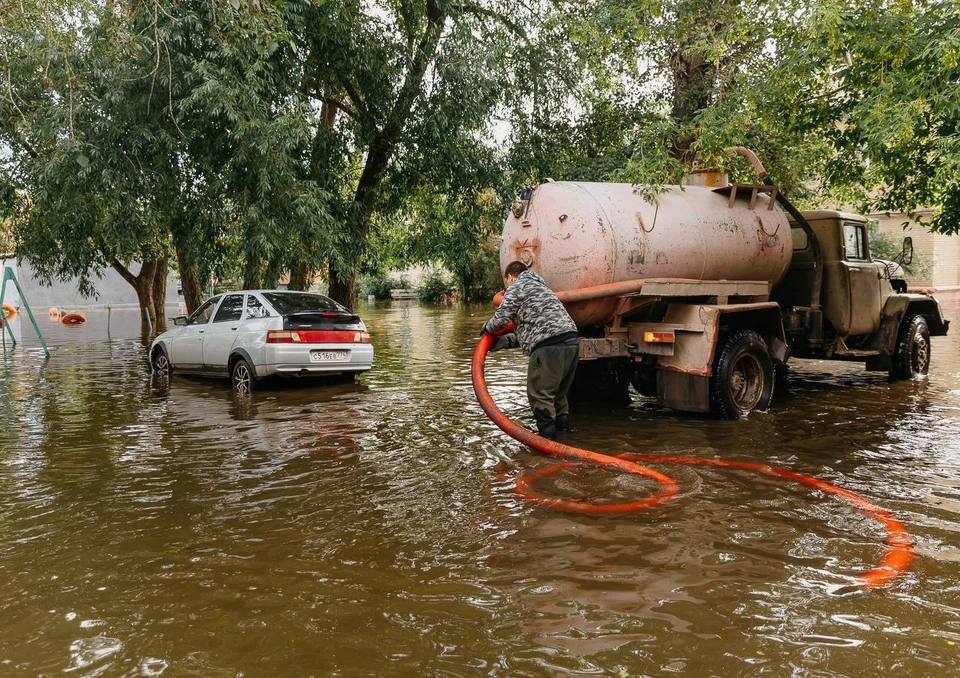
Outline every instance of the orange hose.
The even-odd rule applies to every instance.
[[[625,460],[570,446],[539,436],[511,420],[497,407],[489,393],[484,374],[484,362],[494,339],[493,335],[485,332],[473,353],[472,376],[474,391],[482,409],[500,429],[523,444],[546,454],[585,461],[652,478],[660,484],[660,490],[647,499],[626,504],[597,506],[538,497],[526,489],[532,481],[517,480],[517,490],[534,500],[558,508],[568,508],[599,513],[610,513],[631,511],[652,506],[667,500],[678,492],[678,487],[672,478],[647,467]],[[513,328],[512,322],[500,333],[509,333]]]
[[[887,550],[880,562],[875,568],[858,576],[858,582],[870,588],[889,583],[908,568],[913,558],[912,540],[902,524],[888,512],[857,494],[816,478],[766,464],[690,457],[634,454],[615,457],[574,447],[541,437],[514,422],[497,407],[489,393],[484,372],[485,359],[494,340],[493,334],[484,333],[474,351],[472,361],[472,378],[474,391],[482,409],[499,428],[518,441],[545,454],[591,463],[652,478],[659,484],[659,490],[645,499],[627,503],[599,505],[543,497],[535,492],[533,485],[536,480],[559,470],[576,466],[570,462],[555,464],[520,477],[516,482],[517,491],[529,499],[554,508],[598,514],[620,513],[650,508],[666,501],[678,493],[678,487],[672,478],[640,464],[632,463],[631,459],[653,462],[716,466],[741,469],[790,479],[833,495],[873,517],[887,532]],[[498,334],[508,333],[514,329],[512,323]]]

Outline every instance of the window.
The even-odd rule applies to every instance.
[[[847,222],[843,224],[844,232],[844,243],[847,260],[868,260],[869,257],[866,246],[865,227],[861,224]]]
[[[248,295],[246,303],[246,312],[245,317],[249,319],[252,318],[259,318],[268,317],[269,314],[265,306],[261,303],[259,299],[253,295]]]
[[[214,322],[237,321],[241,319],[243,309],[244,295],[240,294],[232,294],[225,297],[218,310],[214,318]]]
[[[207,324],[220,297],[213,297],[199,307],[189,318],[189,324]]]
[[[808,237],[806,232],[801,228],[791,228],[792,242],[793,251],[804,250],[808,247]]]
[[[317,294],[281,292],[266,292],[262,294],[282,316],[300,313],[323,312],[338,312],[349,313],[346,309],[327,297]]]

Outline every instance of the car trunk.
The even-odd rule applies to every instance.
[[[327,330],[360,331],[363,326],[359,316],[345,312],[327,311],[307,311],[287,314],[283,316],[283,330]]]

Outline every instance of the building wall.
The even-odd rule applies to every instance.
[[[114,308],[138,307],[138,302],[134,288],[112,269],[105,269],[101,278],[94,281],[98,296],[86,299],[79,293],[76,280],[54,281],[52,285],[46,286],[36,279],[31,268],[27,262],[18,263],[12,259],[2,259],[0,265],[13,267],[28,303],[33,311],[45,313],[52,306],[67,312],[80,310],[101,309],[109,305]],[[168,277],[166,295],[166,305],[177,306],[179,302],[176,279],[171,273]],[[12,284],[8,284],[5,301],[17,291]],[[135,275],[139,270],[139,264],[132,264],[131,270]]]
[[[901,214],[874,214],[869,216],[879,222],[880,231],[898,239],[909,235],[913,240],[915,255],[922,257],[932,264],[927,272],[921,275],[907,276],[908,285],[915,290],[923,288],[941,290],[960,289],[960,236],[952,236],[932,233],[922,226],[917,225]],[[920,212],[921,217],[930,217],[931,211]],[[902,228],[903,222],[910,222],[906,229]]]

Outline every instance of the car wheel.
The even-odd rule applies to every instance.
[[[711,399],[711,411],[717,416],[727,419],[736,419],[752,411],[768,409],[772,400],[774,387],[774,372],[773,363],[765,342],[755,331],[743,330],[728,335],[719,342],[710,385]]]
[[[152,357],[151,364],[154,372],[157,376],[166,377],[171,374],[171,367],[167,356],[164,350],[158,348],[154,353]]]
[[[251,364],[244,358],[239,358],[232,364],[231,371],[231,380],[233,392],[240,395],[244,395],[252,393],[254,389],[255,373]]]
[[[902,322],[890,373],[891,377],[897,379],[912,379],[924,376],[928,373],[931,353],[931,347],[929,326],[925,317],[918,314],[906,316]]]

